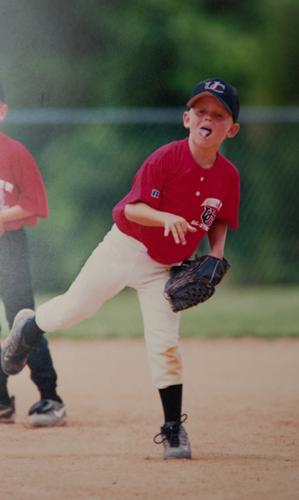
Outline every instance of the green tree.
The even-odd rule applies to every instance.
[[[249,3],[242,0],[192,0],[185,2],[178,0],[112,0],[108,2],[104,0],[28,0],[24,3],[17,0],[0,0],[0,35],[1,77],[7,83],[8,93],[13,106],[166,106],[181,105],[195,82],[208,75],[222,75],[236,84],[240,90],[243,104],[292,104],[298,101],[296,84],[298,73],[298,37],[297,22],[299,6],[297,0],[286,0],[282,3],[277,0],[253,0]]]

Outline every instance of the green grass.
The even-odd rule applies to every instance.
[[[182,336],[186,337],[191,336],[216,338],[217,337],[236,337],[249,336],[274,338],[284,336],[299,337],[299,287],[283,287],[269,288],[265,287],[249,288],[228,288],[220,286],[213,297],[207,302],[182,313]],[[137,337],[143,335],[142,320],[136,295],[133,291],[126,290],[102,306],[102,310],[93,317],[64,331],[59,331],[52,335],[72,338],[121,337]],[[37,303],[43,302],[48,297],[42,296],[37,296]],[[4,334],[8,328],[4,324]]]
[[[211,300],[185,313],[182,324],[183,334],[188,336],[231,337],[251,336],[262,337],[299,336],[299,288],[270,288],[260,287],[258,288],[241,288],[229,289],[219,288]]]

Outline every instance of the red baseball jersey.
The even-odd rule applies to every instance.
[[[25,147],[19,142],[11,138],[4,134],[0,133],[0,208],[6,208],[18,205],[34,214],[30,217],[14,221],[7,222],[5,225],[5,231],[17,230],[26,225],[36,225],[38,217],[48,217],[48,207],[46,194],[44,184],[40,173],[36,163],[31,155]]]
[[[240,184],[239,173],[235,166],[219,153],[215,163],[211,168],[202,168],[193,158],[189,148],[188,139],[178,140],[163,146],[150,155],[136,173],[131,190],[113,209],[113,219],[120,230],[126,234],[140,241],[147,247],[149,256],[162,264],[173,264],[191,257],[215,220],[221,220],[236,230],[238,226],[238,218],[240,194]],[[186,237],[187,245],[176,244],[172,236],[164,237],[164,228],[144,226],[128,220],[125,216],[124,209],[127,203],[143,202],[155,209],[172,213],[183,217],[198,230],[193,233],[187,232]]]

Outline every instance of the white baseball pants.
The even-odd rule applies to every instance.
[[[54,298],[38,307],[36,313],[36,321],[39,327],[46,332],[50,332],[69,327],[95,314],[105,302],[126,287],[134,288],[137,292],[143,318],[145,338],[153,382],[158,389],[182,383],[182,367],[179,349],[179,335],[180,313],[173,313],[163,294],[164,286],[169,274],[169,266],[160,264],[149,257],[145,246],[140,242],[126,235],[114,225],[104,239],[96,248],[88,259],[73,283],[65,293]]]

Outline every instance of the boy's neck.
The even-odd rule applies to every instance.
[[[218,150],[212,149],[208,149],[195,147],[193,143],[189,140],[189,146],[193,159],[202,167],[207,169],[212,167],[214,164],[217,158]]]

